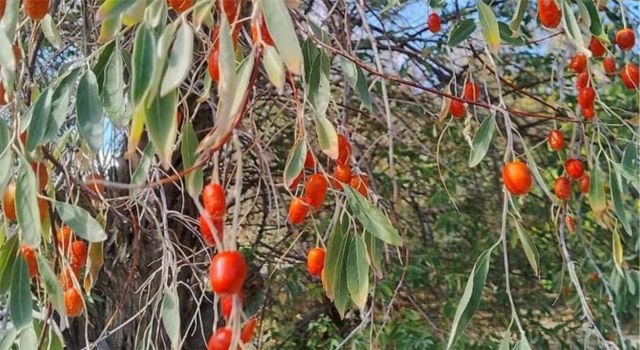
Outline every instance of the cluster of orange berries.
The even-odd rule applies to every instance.
[[[10,221],[15,221],[17,218],[17,214],[15,205],[16,187],[15,183],[11,182],[7,186],[3,195],[2,201],[5,218]],[[37,162],[32,162],[31,166],[36,175],[36,180],[38,192],[42,192],[46,188],[48,181],[48,173],[44,164]],[[42,198],[37,198],[37,205],[39,210],[40,220],[43,221],[46,217],[48,213],[48,202]]]
[[[316,173],[311,175],[305,184],[303,197],[294,197],[290,205],[288,219],[291,224],[299,224],[303,222],[309,212],[310,208],[317,210],[320,209],[325,199],[329,183],[326,176],[321,173]],[[347,184],[357,191],[366,198],[368,198],[368,176],[364,174],[354,174],[350,165],[351,151],[351,146],[345,136],[341,134],[338,137],[338,156],[334,169],[331,183],[333,188],[341,191],[343,184]],[[306,156],[305,163],[305,168],[310,169],[314,169],[316,164],[313,154],[309,151]],[[295,188],[305,175],[303,170],[293,181],[291,186]]]
[[[202,196],[204,211],[200,216],[199,220],[202,237],[206,244],[211,247],[215,245],[216,241],[213,235],[214,232],[209,225],[208,221],[212,223],[218,241],[223,240],[224,220],[226,209],[226,199],[224,190],[219,183],[211,183],[202,190]]]
[[[76,317],[80,315],[83,309],[83,301],[81,293],[75,285],[73,280],[77,280],[82,268],[86,265],[88,248],[87,243],[82,240],[74,239],[72,230],[65,225],[58,229],[56,235],[57,245],[68,259],[68,264],[66,264],[60,276],[60,280],[64,293],[65,304],[67,316],[72,317]]]
[[[568,159],[565,163],[565,170],[568,176],[561,176],[556,179],[554,185],[554,191],[557,197],[562,200],[568,200],[571,195],[571,180],[577,180],[579,184],[579,189],[581,193],[589,193],[590,179],[589,175],[584,172],[582,161],[575,159]],[[547,138],[549,147],[554,151],[561,151],[564,147],[564,136],[560,130],[555,129],[550,131]]]
[[[474,102],[478,100],[481,92],[479,87],[476,83],[472,82],[467,82],[464,86],[462,98],[465,100]],[[455,100],[455,99],[451,101],[450,109],[450,113],[454,119],[459,119],[464,117],[466,112],[464,104],[461,100]]]

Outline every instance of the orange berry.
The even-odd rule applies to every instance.
[[[73,267],[67,266],[66,266],[62,272],[60,276],[60,284],[64,291],[74,287],[74,279],[77,279],[78,274]]]
[[[104,196],[105,192],[105,186],[104,182],[106,178],[98,173],[91,173],[85,176],[85,183],[88,188],[92,191],[100,196]]]
[[[592,35],[589,46],[589,50],[591,51],[594,57],[601,57],[606,53],[606,49],[602,43],[597,37],[593,36]]]
[[[305,158],[304,167],[308,169],[310,169],[315,168],[316,164],[315,158],[312,151],[308,150]]]
[[[593,118],[595,115],[595,111],[593,107],[588,107],[590,108],[584,108],[582,111],[582,113],[586,121],[593,119]]]
[[[244,257],[238,251],[224,251],[215,255],[211,261],[210,272],[209,270],[210,283],[213,291],[221,296],[229,295],[239,293],[241,290],[246,277],[247,267]]]
[[[212,222],[216,231],[216,235],[220,241],[223,239],[223,235],[224,225],[223,219],[215,219],[211,217],[208,213],[204,213],[200,215],[199,221],[201,233],[204,241],[207,246],[211,247],[215,246],[216,242],[214,238],[211,230],[205,218],[205,215],[209,215],[209,218]]]
[[[441,29],[441,20],[440,16],[436,13],[431,13],[428,17],[428,22],[427,20],[429,30],[433,33],[438,33]]]
[[[594,102],[596,94],[594,88],[588,86],[579,91],[577,100],[579,105],[584,109],[591,108],[593,107]]]
[[[240,303],[240,307],[241,307],[243,300],[242,292],[241,292],[237,294],[236,294],[221,296],[220,301],[221,308],[221,312],[225,320],[228,320],[233,310],[233,299],[234,295],[238,297]]]
[[[288,215],[289,222],[292,224],[299,224],[303,222],[309,210],[309,207],[302,198],[298,197],[294,197],[290,205]]]
[[[56,233],[57,245],[62,248],[63,252],[66,254],[71,244],[73,238],[72,235],[73,235],[72,231],[68,226],[64,225],[58,229]]]
[[[188,9],[192,6],[192,0],[167,0],[168,5],[172,8],[178,13],[182,13]]]
[[[4,14],[6,5],[6,0],[0,0],[0,18],[2,18]]]
[[[603,64],[604,70],[607,75],[615,75],[616,67],[615,57],[609,56],[604,59]]]
[[[5,89],[3,84],[0,80],[0,106],[3,106],[7,104],[7,101],[5,97]]]
[[[41,19],[48,13],[49,9],[49,0],[24,0],[24,8],[27,16],[33,20],[37,21]]]
[[[589,192],[590,186],[590,177],[588,174],[584,174],[579,180],[579,188],[580,192],[585,194]]]
[[[41,222],[45,221],[44,220],[47,216],[49,212],[49,210],[48,201],[44,199],[40,198],[37,199],[37,204],[39,212],[39,217]]]
[[[365,174],[360,174],[352,176],[349,183],[351,187],[358,191],[360,194],[366,198],[368,198],[368,176]]]
[[[37,276],[38,272],[38,267],[36,257],[34,250],[30,248],[27,244],[23,244],[21,247],[21,252],[27,264],[30,278],[33,278]]]
[[[79,240],[77,240],[72,243],[71,248],[71,256],[70,260],[73,267],[78,271],[85,266],[87,259],[88,246],[86,242]]]
[[[350,167],[341,165],[339,165],[339,164],[335,166],[333,175],[334,179],[332,183],[334,188],[342,189],[342,184],[340,183],[349,183],[351,176],[352,172]]]
[[[321,248],[317,247],[309,250],[307,257],[307,269],[309,273],[313,276],[319,276],[323,270],[324,264],[325,254],[325,250]]]
[[[626,51],[630,50],[634,47],[635,43],[635,34],[633,30],[629,28],[625,28],[620,30],[616,33],[615,39],[616,43],[621,50]]]
[[[502,171],[502,176],[504,184],[508,191],[513,195],[518,196],[523,195],[529,192],[532,185],[532,181],[530,171],[527,165],[523,162],[517,160],[504,164]]]
[[[581,53],[574,55],[571,60],[570,64],[571,70],[572,68],[576,74],[581,73],[585,71],[587,66],[587,58],[585,54]]]
[[[34,172],[36,176],[36,181],[39,193],[45,189],[48,181],[48,173],[46,167],[43,163],[37,162],[32,162],[31,165],[32,169]]]
[[[567,215],[565,219],[565,223],[569,231],[569,232],[574,233],[576,228],[576,224],[575,220],[572,215]]]
[[[561,20],[561,12],[555,0],[538,0],[538,15],[540,23],[544,26],[551,29],[556,28],[559,24]]]
[[[301,171],[291,183],[289,187],[291,190],[295,189],[302,180],[304,177],[304,171]]]
[[[638,86],[640,86],[640,72],[637,66],[631,63],[627,63],[620,71],[620,76],[622,80],[624,85],[629,89],[634,90],[638,89]]]
[[[236,5],[236,1],[238,0],[223,0],[223,5],[224,11],[230,24],[234,22],[238,12],[238,8]]]
[[[210,52],[208,58],[208,68],[210,76],[213,81],[218,82],[220,77],[218,62],[218,53],[219,53],[217,48],[213,48]]]
[[[207,350],[228,350],[230,347],[232,339],[232,332],[230,328],[226,327],[222,328],[218,328],[214,334],[212,334],[208,341],[207,346]]]
[[[3,209],[5,217],[8,221],[15,221],[17,217],[16,218],[15,199],[15,183],[11,182],[6,187],[4,192],[2,201],[3,205]]]
[[[464,87],[463,96],[464,99],[470,101],[475,101],[479,98],[480,94],[480,89],[478,85],[472,82],[467,82]]]
[[[67,316],[73,318],[78,316],[82,313],[83,307],[83,300],[81,295],[75,287],[67,289],[64,293],[66,312]]]
[[[273,46],[274,44],[273,40],[267,28],[265,19],[263,14],[261,14],[256,22],[251,22],[251,31],[253,42],[256,43],[258,42],[258,36],[260,36],[262,40],[266,45]]]
[[[336,162],[340,165],[345,165],[349,164],[350,160],[351,152],[351,146],[349,142],[346,137],[342,134],[338,134],[338,144],[339,154]]]
[[[451,114],[454,119],[459,119],[464,117],[465,115],[465,108],[464,103],[458,100],[452,100],[451,103],[450,108],[450,112]]]
[[[249,343],[253,337],[255,325],[257,321],[258,320],[254,317],[253,317],[248,320],[245,323],[242,328],[241,333],[241,341],[244,343]]]
[[[328,187],[328,182],[326,178],[323,174],[318,173],[310,176],[305,185],[305,198],[308,204],[317,209],[321,207],[325,199],[326,194]]]
[[[548,143],[551,149],[555,151],[559,151],[563,149],[564,145],[564,136],[562,132],[560,130],[554,129],[549,132],[548,137]]]
[[[563,176],[556,178],[554,185],[554,191],[557,197],[561,200],[567,200],[570,198],[571,194],[571,185],[570,181],[567,177]]]
[[[584,174],[584,171],[582,161],[577,159],[568,159],[565,163],[565,169],[567,173],[573,180],[581,178]]]
[[[587,72],[581,72],[583,73],[579,73],[576,77],[576,88],[578,92],[579,92],[586,87],[590,85],[590,80],[589,76]]]
[[[220,219],[224,217],[226,210],[226,198],[224,190],[219,183],[211,183],[205,187],[202,192],[202,197],[203,205],[206,211],[210,214],[212,218],[216,219]]]

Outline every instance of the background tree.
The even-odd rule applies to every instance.
[[[0,349],[96,349],[207,348],[363,348],[382,349],[479,348],[637,348],[639,274],[638,203],[638,128],[639,114],[637,30],[640,5],[632,1],[572,0],[457,1],[107,0],[101,1],[9,0],[0,2],[0,61],[2,116],[0,135],[0,190],[4,193],[0,234]]]

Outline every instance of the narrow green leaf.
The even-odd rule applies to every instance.
[[[539,266],[540,266],[539,255],[536,247],[530,235],[526,232],[517,219],[514,218],[514,223],[516,227],[517,232],[522,245],[526,256],[528,261],[534,272],[535,276],[539,277],[540,273]]]
[[[80,134],[85,140],[94,153],[98,153],[102,145],[104,128],[103,119],[104,119],[102,105],[100,98],[96,76],[91,70],[87,70],[80,80],[77,91],[76,108],[78,124]]]
[[[55,206],[62,221],[72,229],[75,234],[89,242],[98,242],[106,240],[106,235],[102,226],[85,210],[77,206],[59,201],[55,201]]]
[[[15,59],[12,48],[12,43],[8,38],[5,32],[0,32],[0,65],[7,68],[11,71],[15,71],[16,67]]]
[[[154,150],[153,143],[148,143],[145,148],[139,163],[131,178],[131,185],[137,186],[144,184],[147,178],[151,165],[153,158],[153,152]]]
[[[160,94],[161,96],[165,96],[173,90],[179,87],[182,82],[187,76],[191,68],[193,52],[193,31],[188,21],[183,21],[178,31],[172,48],[170,53],[167,68],[162,83]]]
[[[469,37],[476,29],[476,22],[472,19],[465,19],[459,23],[451,30],[450,35],[448,41],[448,45],[452,47],[456,46]]]
[[[344,186],[343,190],[347,197],[347,204],[350,212],[362,225],[368,232],[387,243],[396,246],[403,246],[403,241],[398,232],[392,225],[388,218],[380,209],[376,207],[359,193],[348,186]]]
[[[18,22],[20,15],[19,9],[21,2],[20,0],[7,0],[5,6],[4,14],[0,22],[0,31],[4,32],[9,42],[14,42]]]
[[[44,285],[45,289],[52,304],[57,311],[61,313],[65,313],[65,305],[62,287],[61,286],[56,275],[49,265],[45,258],[41,255],[37,254],[38,273]]]
[[[624,276],[622,265],[624,261],[624,256],[622,244],[620,236],[616,229],[612,234],[612,248],[613,250],[612,255],[615,266],[621,276]]]
[[[50,14],[47,13],[41,21],[42,30],[43,30],[45,37],[50,44],[57,49],[60,49],[62,45],[62,40],[59,32]]]
[[[574,12],[569,1],[561,1],[563,8],[563,22],[566,30],[566,34],[568,35],[572,42],[576,47],[577,51],[582,51],[585,47],[583,38],[579,26],[575,17]]]
[[[45,89],[40,95],[37,100],[31,111],[31,117],[28,128],[28,136],[26,147],[29,152],[35,151],[33,150],[42,143],[51,114],[51,103],[53,92],[49,89]]]
[[[16,234],[10,238],[1,246],[0,251],[0,295],[4,295],[8,292],[11,285],[11,277],[17,254],[19,240],[19,236]]]
[[[470,154],[469,159],[469,166],[474,167],[478,165],[482,160],[485,156],[488,150],[491,143],[495,127],[495,115],[485,118],[479,128],[474,137]]]
[[[284,1],[278,0],[265,0],[262,2],[264,15],[266,20],[267,27],[282,58],[288,70],[293,74],[298,75],[302,73],[303,58],[300,44],[287,8]]]
[[[476,262],[466,284],[465,289],[456,311],[448,342],[447,349],[451,348],[457,339],[463,332],[480,304],[483,290],[485,285],[486,279],[490,264],[491,253],[493,248],[490,248],[482,253]]]
[[[298,175],[303,171],[304,167],[304,162],[306,158],[307,150],[306,139],[300,139],[293,147],[290,151],[285,167],[284,174],[284,183],[286,188],[289,188]]]
[[[366,247],[363,236],[359,235],[355,235],[348,250],[347,262],[346,266],[347,272],[347,286],[352,300],[361,311],[365,308],[368,296],[369,288],[369,263],[368,263]]]
[[[120,30],[122,26],[122,16],[116,16],[104,20],[101,24],[100,28],[100,32],[99,36],[97,40],[98,43],[105,43],[109,41],[113,40]]]
[[[606,200],[604,188],[604,174],[597,163],[592,169],[590,178],[589,201],[595,216],[600,217],[606,210]]]
[[[34,248],[40,244],[41,240],[41,227],[39,211],[37,204],[37,193],[35,176],[31,167],[28,162],[23,159],[20,163],[16,186],[16,196],[15,200],[16,206],[17,220],[20,226],[21,237],[23,242]]]
[[[38,338],[34,329],[33,325],[25,328],[20,332],[19,347],[21,349],[38,349]]]
[[[166,170],[171,166],[171,158],[177,135],[177,111],[176,107],[177,103],[177,92],[175,90],[163,97],[158,96],[152,101],[148,111],[146,120],[148,133],[160,159],[160,162]]]
[[[384,246],[382,241],[365,230],[364,234],[365,240],[367,247],[367,252],[370,263],[370,265],[377,274],[380,275],[382,271],[382,264],[383,250]]]
[[[284,64],[279,54],[275,48],[271,46],[265,46],[264,50],[263,65],[267,74],[269,80],[275,87],[278,94],[282,94],[284,89],[285,79],[286,72],[285,71]]]
[[[556,202],[557,198],[550,192],[548,187],[537,166],[535,159],[531,153],[525,142],[521,142],[523,147],[529,168],[535,179],[537,184],[544,192],[551,202]]]
[[[13,173],[11,170],[13,155],[10,142],[11,138],[10,132],[6,123],[3,119],[0,119],[0,169],[6,169],[0,173],[0,195],[4,193],[6,186],[11,179]]]
[[[13,346],[18,336],[19,332],[19,331],[14,328],[11,328],[1,333],[0,334],[0,350],[9,350],[13,349],[12,345]]]
[[[203,23],[204,24],[209,27],[213,27],[214,21],[211,9],[216,3],[212,1],[208,0],[199,0],[194,6],[194,25],[196,30],[200,29]]]
[[[593,0],[579,0],[585,7],[587,9],[590,20],[590,30],[593,35],[600,37],[603,33],[603,29],[598,10]]]
[[[500,38],[498,25],[497,20],[490,6],[486,5],[482,0],[477,0],[477,7],[479,15],[480,23],[482,30],[483,34],[488,45],[493,54],[498,54],[500,46]]]
[[[112,0],[105,0],[102,4],[98,10],[96,14],[98,20],[103,20],[118,17],[124,12],[132,5],[136,2],[132,1]]]
[[[218,61],[220,78],[218,84],[221,95],[224,94],[228,96],[227,99],[232,99],[234,88],[235,90],[236,76],[235,52],[231,36],[231,28],[224,15],[220,25],[218,41],[219,47]],[[227,102],[226,104],[228,109],[231,104]]]
[[[333,125],[325,116],[316,116],[315,120],[316,130],[318,138],[318,142],[321,149],[329,158],[333,159],[337,159],[339,151],[338,146],[338,140],[337,133]]]
[[[124,127],[127,122],[125,119],[124,81],[124,66],[122,56],[119,45],[116,45],[107,64],[104,69],[103,80],[101,94],[104,105],[105,112],[114,125],[120,127]]]
[[[500,22],[498,22],[499,29],[500,35],[501,40],[507,44],[511,45],[516,46],[524,45],[526,43],[524,39],[519,36],[515,36],[514,38],[514,34],[513,32],[506,23]]]
[[[181,154],[182,156],[183,169],[187,169],[193,166],[197,159],[196,150],[198,143],[198,139],[193,127],[191,119],[186,115],[182,130]],[[201,168],[200,169],[193,171],[185,176],[185,182],[187,191],[193,199],[198,199],[203,187],[203,172]]]
[[[74,69],[61,77],[53,93],[51,100],[50,117],[46,126],[46,130],[41,142],[44,143],[48,142],[58,135],[60,129],[66,120],[69,109],[69,104],[71,96],[76,90],[75,85],[81,72],[81,69]]]
[[[341,318],[343,318],[350,299],[349,296],[347,269],[348,249],[351,245],[353,240],[353,236],[347,233],[344,238],[343,243],[340,247],[338,258],[335,265],[333,285],[333,291],[334,303]]]
[[[343,253],[348,242],[348,234],[349,224],[347,220],[343,217],[335,224],[329,238],[325,260],[324,270],[323,271],[325,280],[327,296],[329,299],[334,300],[334,295],[333,291],[337,280],[341,279],[341,267],[340,260]]]
[[[180,349],[180,323],[179,300],[177,293],[171,289],[166,289],[164,295],[162,305],[162,320],[165,330],[171,341],[171,348],[174,350]]]
[[[16,258],[12,273],[9,304],[9,309],[11,316],[11,322],[16,329],[21,330],[30,325],[32,321],[32,297],[30,287],[30,280],[27,265],[22,255],[20,253]]]
[[[509,29],[510,27],[511,31],[516,32],[520,26],[522,20],[525,12],[528,6],[529,1],[527,0],[518,0],[518,4],[516,9],[513,15],[512,19],[509,24]]]
[[[155,41],[153,35],[145,25],[140,25],[137,30],[134,44],[132,60],[132,80],[131,87],[132,103],[136,105],[140,104],[148,92],[154,74],[155,60]]]
[[[621,179],[620,175],[612,171],[610,174],[610,191],[612,199],[614,211],[619,220],[628,234],[632,236],[632,230],[631,225],[626,215],[626,212],[624,206],[622,194],[620,188]]]

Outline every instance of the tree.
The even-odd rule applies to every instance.
[[[634,3],[585,0],[496,1],[401,1],[163,0],[101,1],[9,0],[0,3],[0,62],[2,117],[0,124],[0,190],[3,194],[0,258],[0,349],[169,348],[345,348],[421,349],[436,348],[568,348],[588,346],[629,349],[636,347],[632,325],[638,318],[640,278],[638,259],[638,52],[634,45],[639,13]]]

